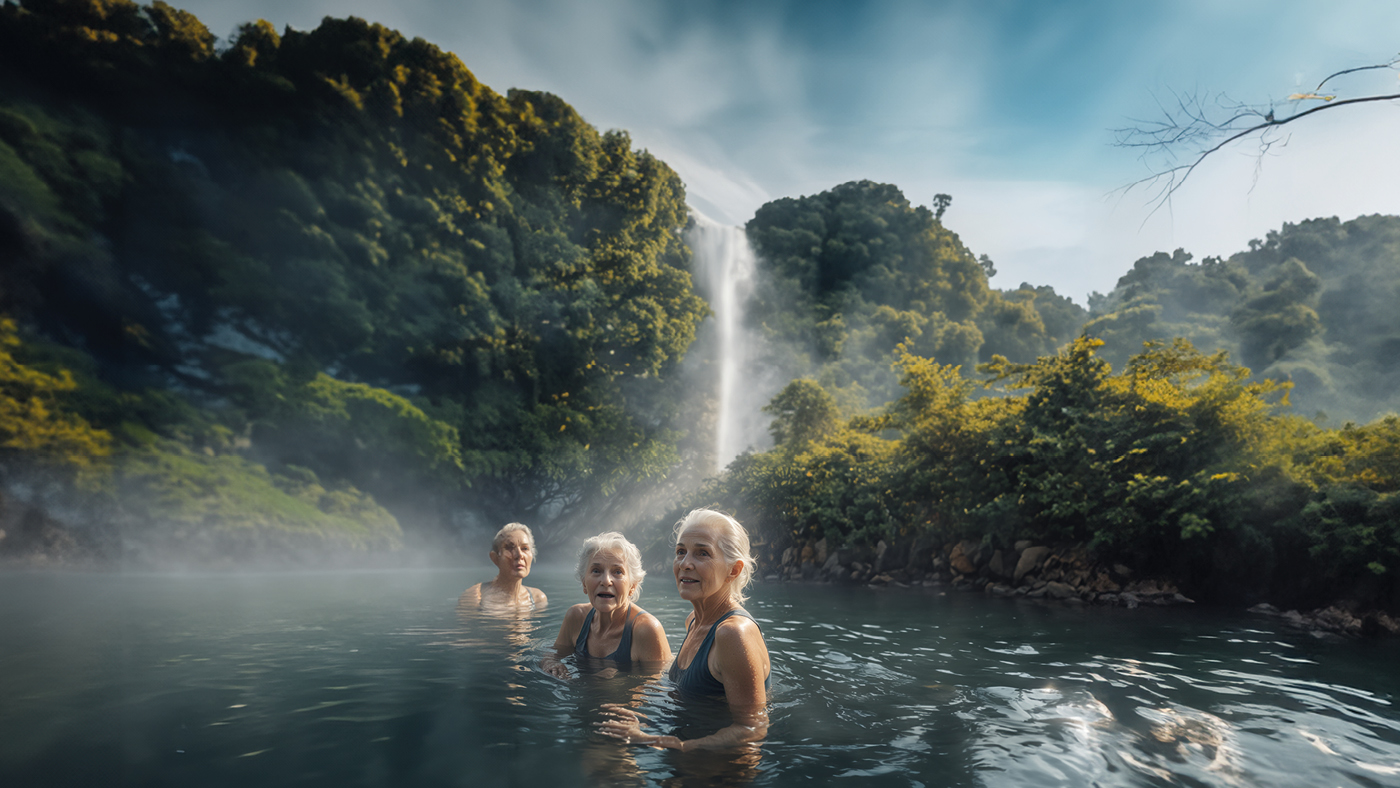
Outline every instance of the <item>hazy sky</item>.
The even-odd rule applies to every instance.
[[[845,181],[867,179],[897,184],[915,204],[929,204],[936,192],[954,196],[944,221],[975,253],[991,255],[999,271],[993,285],[1047,284],[1083,303],[1086,292],[1108,290],[1139,256],[1182,247],[1199,257],[1232,254],[1281,224],[1319,216],[1400,213],[1400,108],[1392,103],[1343,108],[1288,127],[1287,142],[1261,160],[1249,146],[1224,151],[1197,171],[1168,207],[1153,213],[1150,193],[1114,191],[1150,172],[1133,152],[1113,146],[1113,129],[1159,115],[1156,102],[1176,92],[1226,93],[1242,101],[1280,100],[1341,68],[1386,61],[1400,50],[1400,2],[1373,0],[1314,2],[1225,0],[1154,2],[1021,0],[962,2],[775,0],[176,0],[222,37],[252,18],[309,30],[325,15],[365,17],[454,51],[480,80],[499,92],[518,87],[556,92],[599,129],[619,128],[681,173],[694,207],[718,220],[741,225],[768,199],[817,193]],[[1400,91],[1396,71],[1380,71],[1339,84],[1347,94]]]

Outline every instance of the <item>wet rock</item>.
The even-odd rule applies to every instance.
[[[1057,599],[1061,599],[1078,598],[1078,592],[1073,586],[1059,582],[1049,582],[1044,589],[1050,598]]]
[[[883,572],[887,568],[886,563],[886,557],[889,551],[889,545],[883,540],[879,540],[876,544],[874,561],[873,563],[875,572]]]
[[[1044,598],[1047,594],[1047,587],[1040,587],[1029,590],[1025,595],[1028,598],[1037,599]]]
[[[1016,595],[1016,589],[1008,585],[1000,583],[989,583],[984,589],[985,592],[991,595],[999,597],[1010,597]]]
[[[1007,566],[1008,563],[1002,550],[996,550],[988,563],[988,568],[996,577],[1003,578],[1008,578],[1012,576],[1015,567]]]
[[[892,583],[893,579],[890,575],[881,573],[876,575],[870,579],[870,584],[883,585],[887,585]]]
[[[1278,616],[1282,615],[1282,611],[1268,603],[1259,603],[1248,609],[1248,612],[1272,616]]]
[[[1095,598],[1095,603],[1103,605],[1118,605],[1121,601],[1118,594],[1114,593],[1100,593]]]
[[[967,554],[964,546],[972,543],[970,542],[960,542],[954,548],[952,553],[949,558],[949,565],[956,572],[963,575],[970,575],[976,573],[976,565]]]
[[[1120,602],[1123,606],[1130,609],[1138,608],[1140,601],[1136,594],[1129,592],[1124,592],[1119,595]]]
[[[1050,553],[1050,548],[1043,546],[1034,546],[1024,549],[1018,561],[1013,576],[1013,581],[1019,584],[1021,580],[1026,574],[1039,568]]]
[[[1108,573],[1101,570],[1093,576],[1086,586],[1087,590],[1097,594],[1115,593],[1121,590],[1120,585],[1112,580]]]

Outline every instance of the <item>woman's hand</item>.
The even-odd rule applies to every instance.
[[[540,665],[541,669],[546,673],[556,678],[563,680],[570,680],[572,677],[566,665],[561,661],[556,658],[547,657],[541,660]]]
[[[648,734],[641,729],[640,722],[645,716],[621,704],[608,703],[601,706],[606,717],[603,721],[594,723],[599,733],[622,741],[627,744],[639,744],[661,748],[684,749],[682,741],[673,736],[659,736]]]

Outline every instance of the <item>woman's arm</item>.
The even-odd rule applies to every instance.
[[[553,653],[545,656],[538,663],[544,672],[561,679],[569,679],[571,675],[566,665],[562,662],[563,658],[573,652],[580,628],[589,605],[579,604],[571,607],[566,613],[552,649]]]
[[[761,740],[766,736],[768,725],[766,689],[763,684],[770,668],[767,650],[758,626],[749,619],[736,617],[718,627],[708,665],[713,676],[723,684],[733,720],[732,724],[708,736],[683,741],[674,736],[648,734],[641,729],[639,715],[627,707],[607,703],[603,708],[611,717],[597,724],[601,733],[631,743],[685,751],[699,749],[723,749]]]
[[[663,627],[653,615],[643,612],[637,618],[633,625],[633,639],[631,657],[635,662],[639,662],[646,672],[659,672],[666,667],[672,658],[672,654]]]

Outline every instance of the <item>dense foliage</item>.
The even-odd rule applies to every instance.
[[[1400,424],[1393,416],[1365,427],[1328,430],[1278,411],[1287,386],[1253,380],[1222,353],[1204,355],[1184,340],[1150,346],[1117,371],[1098,355],[1101,341],[1081,336],[1057,354],[1019,365],[999,357],[980,368],[1007,391],[1000,397],[972,397],[974,386],[955,368],[901,350],[897,367],[906,393],[876,417],[836,418],[831,397],[812,381],[796,381],[774,400],[776,449],[743,457],[695,498],[728,502],[772,544],[808,543],[824,537],[829,545],[938,543],[971,537],[1005,549],[1021,538],[1054,544],[1081,543],[1105,559],[1177,578],[1198,595],[1232,598],[1268,592],[1281,601],[1319,601],[1340,594],[1393,606],[1400,601],[1400,499],[1396,491]]]
[[[997,353],[1024,362],[1053,351],[1077,334],[1087,313],[1051,288],[1025,285],[1011,292],[989,288],[986,269],[942,223],[933,209],[912,205],[895,186],[862,181],[843,184],[814,196],[779,199],[762,206],[745,228],[760,262],[759,280],[751,308],[770,347],[761,364],[783,368],[791,377],[810,376],[833,391],[847,411],[885,403],[899,394],[889,366],[899,345],[967,368]]]
[[[257,477],[293,466],[365,490],[400,516],[437,518],[464,505],[490,519],[557,519],[599,503],[619,484],[663,473],[675,460],[676,367],[707,309],[690,287],[683,187],[674,172],[617,132],[599,133],[555,96],[522,90],[502,96],[481,85],[454,55],[361,19],[327,19],[313,32],[277,31],[264,21],[243,25],[224,49],[195,17],[158,1],[147,7],[125,0],[27,0],[0,10],[0,309],[36,333],[88,356],[92,381],[125,392],[158,391],[182,401],[194,421],[216,423],[246,439],[220,473]],[[144,450],[168,453],[154,468],[178,464],[188,448],[167,416],[140,411],[135,395],[106,397],[104,412],[74,410],[100,428],[130,427],[162,438]],[[117,465],[138,459],[118,451]]]
[[[1186,337],[1201,347],[1226,349],[1259,376],[1294,382],[1293,405],[1309,417],[1321,411],[1336,424],[1346,420],[1366,421],[1400,409],[1400,321],[1393,307],[1400,292],[1400,217],[1368,216],[1344,222],[1332,217],[1288,224],[1226,260],[1210,257],[1196,264],[1185,250],[1140,259],[1109,294],[1092,300],[1093,318],[1085,329],[1106,341],[1106,356],[1118,362],[1140,349],[1144,341]]]

